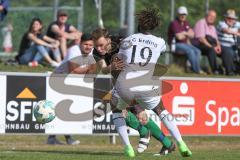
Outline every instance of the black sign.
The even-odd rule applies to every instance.
[[[7,101],[6,112],[6,133],[43,133],[45,132],[44,125],[42,124],[37,123],[34,116],[33,115],[33,107],[39,100],[43,100],[46,99],[46,79],[45,77],[35,76],[7,76],[7,98],[6,103]]]
[[[110,103],[111,91],[112,88],[111,79],[107,78],[96,78],[94,84],[94,91],[93,108],[94,106],[93,115],[93,133],[117,133],[117,130],[116,132],[115,127],[112,121],[111,107]]]

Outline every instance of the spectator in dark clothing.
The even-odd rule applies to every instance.
[[[8,11],[9,4],[9,0],[0,0],[0,22],[3,21],[4,17],[7,15]]]
[[[16,60],[21,64],[28,64],[28,65],[33,67],[37,66],[42,59],[46,60],[51,66],[56,67],[59,65],[60,59],[60,54],[58,49],[59,43],[58,41],[51,38],[41,33],[42,29],[42,21],[38,18],[34,18],[30,24],[29,29],[23,36],[21,41],[18,55],[16,56]],[[55,60],[52,59],[49,55],[50,52],[52,52],[54,56]]]
[[[192,71],[196,73],[200,73],[200,57],[201,51],[197,48],[191,44],[190,39],[192,39],[194,37],[194,33],[187,20],[186,19],[188,12],[187,13],[187,8],[183,6],[179,7],[177,12],[178,14],[176,19],[170,23],[168,30],[168,42],[170,46],[172,45],[176,45],[175,47],[175,51],[172,51],[174,55],[175,54],[182,54],[186,55],[191,65]],[[176,42],[176,44],[171,44],[173,40],[174,38]]]
[[[67,23],[68,17],[68,16],[67,12],[63,10],[59,10],[57,14],[57,20],[55,21],[50,24],[47,30],[47,36],[51,37],[52,38],[60,41],[60,49],[63,59],[66,55],[67,51],[67,40],[73,40],[78,39],[81,37],[82,33],[77,30],[74,26]]]

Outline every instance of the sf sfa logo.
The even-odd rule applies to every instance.
[[[112,118],[111,106],[109,102],[100,102],[100,101],[95,103],[93,113],[93,133],[116,133],[115,126],[111,120]]]
[[[43,124],[37,123],[35,118],[33,114],[33,108],[37,102],[43,98],[43,96],[39,96],[39,92],[41,95],[41,88],[37,89],[28,85],[27,88],[25,84],[25,86],[10,86],[11,84],[11,78],[8,79],[9,84],[7,84],[9,88],[8,87],[7,96],[6,117],[6,124],[5,129],[6,133],[45,133],[45,128],[44,130],[45,125]],[[18,84],[21,85],[20,81]],[[34,86],[34,82],[33,84],[29,83]]]
[[[112,121],[112,115],[110,102],[112,94],[111,92],[112,86],[110,85],[101,85],[104,84],[111,84],[111,80],[110,79],[98,78],[99,79],[95,79],[94,87],[93,112],[93,133],[117,133],[115,129],[115,126]],[[106,91],[104,92],[99,92],[101,91]]]
[[[7,103],[6,112],[6,131],[19,132],[42,130],[44,129],[44,126],[45,125],[36,123],[36,120],[33,114],[33,108],[37,102],[37,97],[27,88],[25,88],[16,98],[15,100],[12,100]]]

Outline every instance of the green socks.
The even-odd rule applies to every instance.
[[[152,136],[159,141],[166,147],[168,148],[170,147],[172,143],[164,134],[151,118],[149,118],[149,120],[147,124],[144,126],[147,128],[151,131]]]
[[[153,137],[155,138],[162,143],[165,147],[169,148],[170,147],[172,143],[164,134],[151,118],[149,118],[148,123],[144,126],[147,128],[151,131]]]
[[[128,114],[126,118],[125,119],[128,126],[138,131],[140,135],[140,137],[145,137],[148,132],[149,129],[151,133],[154,138],[161,142],[164,146],[168,148],[170,147],[172,143],[164,134],[151,118],[149,118],[149,120],[147,124],[143,126],[139,121],[135,115],[129,111],[128,110]]]
[[[144,136],[148,133],[148,129],[142,125],[134,114],[129,111],[128,110],[128,114],[126,118],[125,119],[127,125],[132,128],[138,131],[140,135],[140,137],[146,137]]]

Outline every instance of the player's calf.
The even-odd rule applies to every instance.
[[[119,134],[124,145],[124,154],[129,157],[135,157],[135,154],[133,149],[130,143],[129,137],[128,136],[126,123],[123,115],[121,111],[117,110],[114,110],[113,113],[112,119],[117,131]]]

